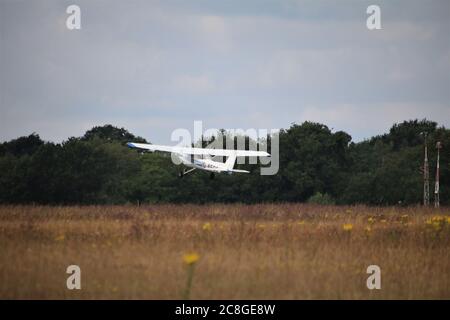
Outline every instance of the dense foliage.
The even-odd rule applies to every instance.
[[[81,204],[101,204],[161,202],[247,202],[262,202],[308,201],[314,203],[363,203],[377,205],[421,203],[423,187],[421,168],[423,160],[423,132],[428,132],[431,183],[430,188],[433,197],[436,160],[435,142],[441,141],[443,145],[441,152],[441,202],[449,205],[450,187],[449,156],[450,130],[438,126],[435,122],[413,120],[394,125],[389,133],[358,143],[351,142],[351,136],[341,131],[333,133],[327,126],[318,123],[306,122],[300,125],[294,124],[288,129],[280,131],[280,165],[278,174],[271,176],[261,176],[259,166],[245,164],[238,167],[251,170],[251,174],[217,175],[211,180],[208,173],[198,171],[179,179],[177,173],[181,168],[173,165],[169,155],[158,153],[141,153],[126,146],[127,141],[146,142],[143,138],[137,137],[125,130],[108,125],[91,129],[79,138],[71,138],[60,144],[42,141],[36,133],[0,144],[0,203]]]

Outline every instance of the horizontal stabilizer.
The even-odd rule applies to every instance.
[[[233,169],[228,171],[239,173],[250,173],[250,171],[245,170]]]

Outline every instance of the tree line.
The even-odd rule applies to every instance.
[[[161,203],[168,202],[176,203],[239,202],[245,203],[268,202],[311,202],[329,204],[410,205],[421,203],[423,195],[423,178],[424,132],[428,132],[431,198],[433,194],[437,152],[434,146],[438,140],[442,143],[441,158],[441,204],[449,204],[450,188],[449,156],[450,130],[427,120],[412,120],[392,125],[388,133],[355,143],[349,134],[343,131],[333,132],[324,124],[309,122],[294,124],[289,128],[280,130],[279,137],[280,160],[278,174],[271,176],[261,176],[259,166],[245,164],[237,166],[242,169],[250,170],[251,174],[218,174],[212,180],[207,172],[196,171],[180,179],[177,174],[181,167],[172,164],[170,155],[159,153],[143,153],[127,147],[126,142],[147,142],[144,138],[136,136],[124,129],[109,125],[94,127],[81,137],[73,137],[61,143],[45,142],[35,133],[0,144],[0,204],[53,204],[57,205],[84,204]],[[270,144],[270,136],[263,142]],[[246,137],[247,145],[251,139]]]

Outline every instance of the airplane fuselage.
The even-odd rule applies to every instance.
[[[225,168],[225,164],[221,162],[217,162],[210,159],[198,159],[194,158],[192,162],[191,160],[184,157],[182,157],[178,156],[181,158],[182,162],[185,166],[198,169],[217,173],[224,172],[232,172]]]

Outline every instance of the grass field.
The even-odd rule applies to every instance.
[[[98,206],[74,207],[0,206],[0,299],[7,299],[68,299],[185,299],[188,275],[192,271],[191,299],[416,299],[450,299],[450,211],[447,207],[439,210],[418,207],[404,208],[387,208],[320,206],[297,204],[273,205],[210,205]],[[81,290],[68,290],[66,286],[66,267],[73,264],[81,267]],[[368,290],[366,286],[366,267],[373,264],[381,267],[381,290]],[[198,260],[189,265],[182,259],[186,253],[197,253]]]

